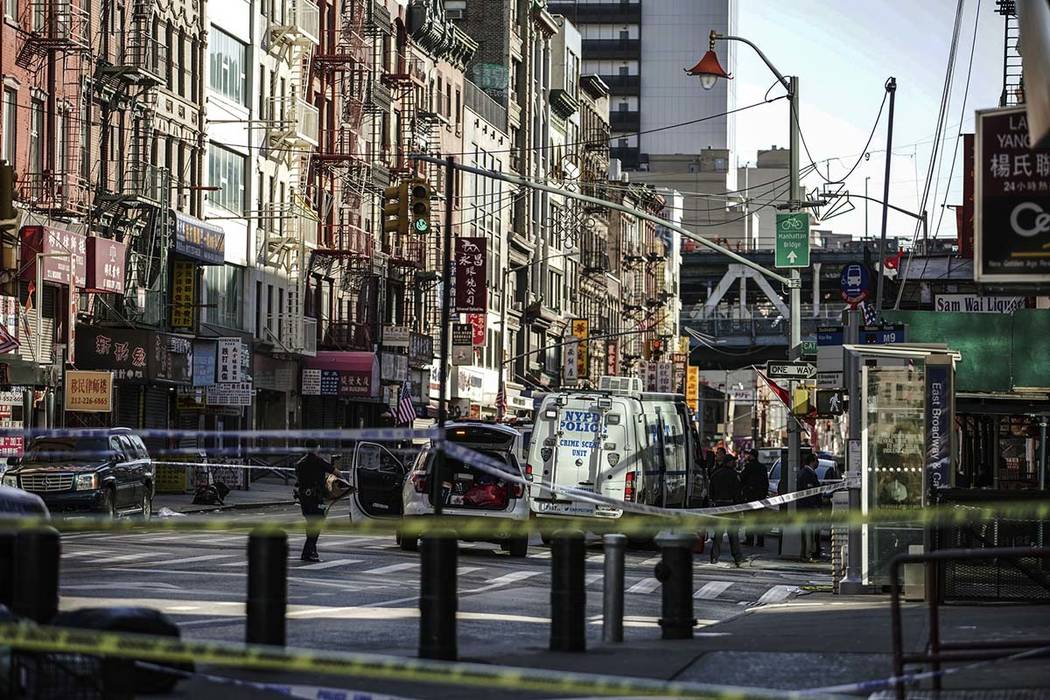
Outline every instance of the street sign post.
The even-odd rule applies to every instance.
[[[840,293],[842,298],[851,308],[855,308],[870,296],[871,279],[867,267],[862,263],[854,262],[844,266],[840,276]]]
[[[804,362],[782,362],[768,361],[766,369],[766,374],[769,379],[773,380],[777,379],[799,381],[811,379],[815,378],[817,373],[816,366],[812,364]]]
[[[801,346],[801,351],[803,356],[816,356],[818,351],[818,345],[816,340],[803,340]]]
[[[778,213],[776,219],[776,233],[775,268],[805,268],[810,266],[809,215],[806,211],[794,213]]]

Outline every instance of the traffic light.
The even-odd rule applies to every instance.
[[[810,393],[808,389],[804,388],[795,388],[792,393],[791,398],[791,413],[796,416],[807,416],[810,412]]]
[[[397,185],[385,188],[383,194],[383,231],[389,233],[396,233],[407,234],[409,227],[408,205],[409,201],[408,192],[409,185],[407,181],[403,181]]]
[[[431,229],[430,216],[430,185],[424,180],[415,180],[411,182],[409,190],[410,200],[411,223],[410,230],[417,235],[424,235],[430,233]]]

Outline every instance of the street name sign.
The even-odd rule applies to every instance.
[[[769,379],[805,380],[815,378],[817,373],[816,366],[812,364],[803,362],[775,362],[771,361],[767,363],[766,373]]]
[[[816,340],[803,340],[801,344],[801,351],[804,356],[816,356],[818,351],[818,345]]]
[[[776,217],[776,231],[775,268],[805,268],[810,267],[809,215],[806,211],[795,213],[778,213]]]

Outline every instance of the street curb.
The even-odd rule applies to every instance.
[[[275,506],[292,505],[296,504],[294,500],[283,500],[279,501],[271,501],[209,506],[202,506],[183,510],[169,507],[173,511],[185,515],[228,510],[247,510]]]

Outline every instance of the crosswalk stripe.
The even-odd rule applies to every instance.
[[[418,568],[422,565],[418,562],[406,562],[404,563],[395,564],[368,570],[363,572],[364,574],[379,575],[393,573],[410,569]]]
[[[77,551],[69,552],[63,552],[61,556],[64,559],[69,559],[89,557],[108,553],[108,550],[82,550],[78,549]]]
[[[353,564],[359,563],[363,560],[355,559],[335,559],[337,560],[324,561],[296,567],[296,570],[319,570],[326,569]]]
[[[796,592],[797,587],[788,585],[775,585],[765,592],[758,600],[758,604],[768,604],[782,602]]]
[[[589,555],[586,559],[587,562],[604,562],[604,554],[592,554],[594,555]]]
[[[94,561],[93,564],[99,564],[101,565],[114,563],[131,561],[148,558],[155,558],[159,556],[163,556],[163,552],[149,552],[147,553],[142,553],[128,554],[108,557]]]
[[[603,579],[603,574],[590,574],[585,579],[585,585],[591,585]]]
[[[504,585],[521,581],[545,573],[542,571],[514,571],[496,578],[488,580],[485,583],[492,586]]]
[[[238,554],[211,554],[167,560],[163,561],[165,565],[172,565],[208,561],[229,558],[239,556]]]
[[[700,599],[715,599],[732,585],[733,582],[721,581],[711,581],[696,591],[693,598]]]
[[[480,571],[484,569],[484,567],[470,566],[462,566],[457,568],[457,575],[461,576],[475,572]]]
[[[535,559],[550,559],[552,555],[551,551],[548,550],[528,555],[528,558]]]
[[[627,593],[637,593],[644,594],[653,592],[662,584],[655,578],[649,577],[651,578],[646,578],[636,583],[626,590]]]
[[[662,556],[655,556],[657,557],[652,557],[641,562],[640,566],[654,566],[662,561]]]

